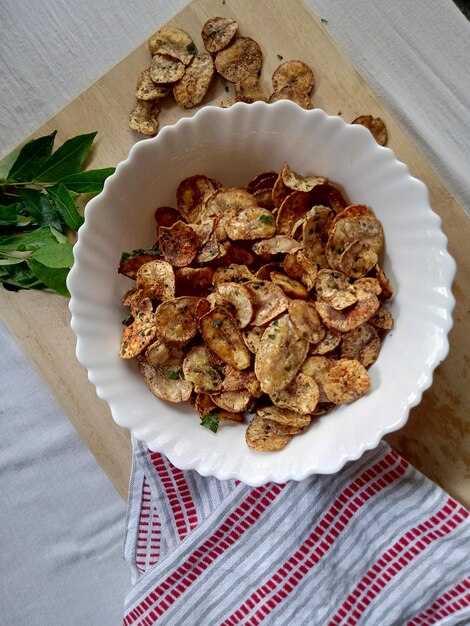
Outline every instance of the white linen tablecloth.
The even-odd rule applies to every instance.
[[[108,626],[120,624],[124,598],[131,580],[122,556],[125,505],[4,327],[0,324],[0,547],[3,568],[0,577],[0,623],[16,626],[93,625]],[[346,54],[432,164],[464,208],[470,213],[470,141],[470,25],[450,0],[385,1],[307,0]],[[0,7],[0,156],[5,154],[126,55],[187,3],[182,0],[138,0],[130,5],[122,0],[83,1],[45,0],[41,4],[28,0],[2,0]],[[221,3],[214,3],[214,14],[223,12]]]

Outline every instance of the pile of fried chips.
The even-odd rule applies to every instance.
[[[371,383],[367,370],[378,357],[384,332],[392,328],[394,320],[385,305],[394,292],[379,265],[384,243],[383,227],[369,206],[349,204],[337,186],[320,176],[301,176],[286,164],[281,172],[264,171],[248,182],[246,188],[225,188],[221,182],[200,174],[183,180],[176,191],[176,207],[158,207],[155,212],[157,241],[151,250],[138,250],[122,256],[119,271],[135,280],[135,287],[126,293],[122,302],[131,310],[124,324],[120,356],[127,359],[137,358],[147,385],[158,398],[171,402],[191,402],[203,425],[216,431],[220,420],[244,423],[247,415],[254,415],[246,429],[246,442],[251,449],[271,451],[282,449],[293,437],[305,431],[312,420],[342,404],[353,402],[368,392]]]

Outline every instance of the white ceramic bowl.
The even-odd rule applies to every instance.
[[[99,396],[109,404],[114,420],[155,451],[163,452],[177,467],[224,479],[236,478],[255,487],[270,481],[300,480],[314,473],[336,473],[347,461],[359,458],[363,452],[376,446],[384,434],[404,426],[411,407],[419,403],[424,390],[430,386],[434,368],[446,357],[454,303],[451,288],[456,266],[447,251],[447,240],[440,228],[440,218],[431,210],[425,185],[414,178],[389,148],[380,147],[365,128],[346,124],[340,117],[330,117],[320,110],[305,111],[289,101],[274,103],[237,104],[227,109],[208,106],[196,114],[160,131],[158,137],[138,142],[107,181],[103,192],[86,206],[85,221],[74,250],[75,262],[67,283],[71,293],[72,327],[77,337],[77,358],[86,368]],[[134,362],[119,359],[118,353],[125,309],[121,305],[122,295],[133,283],[116,272],[121,252],[153,245],[155,238],[153,211],[157,205],[175,206],[175,191],[182,178],[201,173],[220,180],[227,186],[243,185],[263,169],[280,169],[286,160],[298,172],[326,176],[345,189],[350,202],[370,205],[384,225],[386,240],[384,269],[397,291],[391,305],[396,327],[386,337],[378,361],[369,369],[372,389],[366,396],[352,404],[340,407],[311,426],[306,434],[293,439],[284,450],[274,453],[253,452],[245,446],[245,426],[224,424],[216,434],[202,427],[191,406],[173,405],[159,400],[148,390]]]

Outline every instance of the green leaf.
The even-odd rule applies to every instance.
[[[167,378],[172,380],[183,379],[184,379],[184,376],[183,371],[181,368],[177,370],[168,370],[166,373]]]
[[[77,231],[84,222],[82,215],[78,212],[73,199],[64,185],[60,184],[46,189],[47,193],[54,203],[55,207],[69,228],[75,231]]]
[[[5,226],[16,225],[18,220],[17,221],[18,214],[22,206],[20,202],[6,206],[0,206],[0,226]]]
[[[19,154],[8,173],[7,180],[21,182],[29,182],[33,180],[44,164],[50,157],[55,137],[57,131],[52,132],[54,133],[30,141],[23,146]]]
[[[21,262],[23,263],[4,268],[7,270],[7,274],[0,279],[6,286],[12,287],[16,290],[20,288],[26,289],[38,286],[42,283],[34,274],[28,266],[26,262]]]
[[[21,258],[14,258],[8,257],[10,258],[0,258],[0,268],[1,266],[12,265],[16,265],[21,263],[25,260]]]
[[[107,177],[114,173],[115,168],[104,168],[81,172],[67,176],[60,181],[68,190],[78,193],[94,193],[101,192],[105,181]]]
[[[56,244],[49,244],[38,249],[31,255],[30,259],[35,259],[47,267],[52,268],[71,268],[73,264],[73,258],[72,245],[68,243],[58,243]]]
[[[66,177],[79,171],[90,151],[96,132],[80,135],[68,140],[49,157],[36,175],[34,181],[45,183],[49,182],[54,183]]]
[[[200,424],[215,433],[217,432],[219,424],[219,418],[215,415],[210,412],[201,417],[201,419]]]
[[[57,242],[62,243],[67,243],[68,241],[67,237],[59,231],[52,227],[50,229],[52,234]]]
[[[24,142],[0,160],[0,184],[4,184],[7,179],[8,173],[16,160],[24,144]]]
[[[62,227],[59,215],[55,207],[55,206],[47,195],[36,189],[23,188],[19,191],[21,199],[22,199],[28,213],[36,222],[40,226],[52,226],[57,229],[61,230]]]
[[[31,271],[37,278],[42,283],[59,294],[69,297],[70,295],[66,286],[66,280],[69,270],[68,268],[51,268],[44,265],[35,259],[30,258],[27,261],[28,266]]]
[[[43,246],[50,244],[54,244],[58,241],[49,227],[41,227],[34,230],[12,235],[0,236],[0,252],[16,251],[19,250],[26,251],[28,250],[33,251]]]

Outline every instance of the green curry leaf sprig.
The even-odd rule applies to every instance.
[[[53,150],[56,132],[30,141],[0,162],[0,282],[7,290],[32,289],[45,289],[69,297],[66,285],[66,279],[73,262],[72,248],[75,234],[84,222],[82,211],[77,205],[81,194],[96,194],[102,190],[105,179],[114,172],[114,168],[84,170],[84,164],[91,150],[96,132],[76,136],[66,141],[57,150]]]

